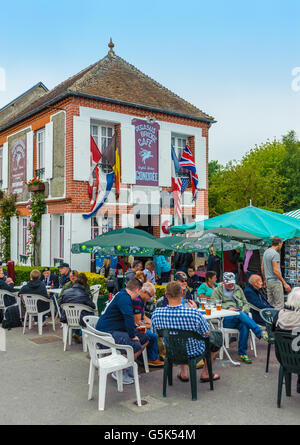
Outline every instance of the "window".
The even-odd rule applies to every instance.
[[[2,187],[3,179],[3,148],[1,145],[0,150],[0,187]]]
[[[112,137],[114,132],[114,128],[109,126],[102,125],[96,124],[92,124],[91,127],[91,134],[101,153],[103,153],[105,150]],[[104,172],[107,173],[111,172],[112,170],[111,166],[103,164],[103,159],[100,163]]]
[[[172,136],[171,141],[172,146],[173,146],[177,157],[179,161],[186,145],[188,144],[188,138],[186,137],[180,137]],[[189,176],[189,174],[187,170],[185,169],[180,169],[178,173],[178,176]]]
[[[93,239],[98,236],[99,236],[99,226],[96,217],[92,217],[91,220],[91,239]]]
[[[45,171],[45,129],[44,129],[37,131],[37,165],[36,176],[42,179],[44,179]]]
[[[59,218],[59,258],[62,259],[64,258],[64,215],[60,215]]]

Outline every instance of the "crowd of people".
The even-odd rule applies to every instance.
[[[194,267],[194,257],[190,254],[176,254],[174,260],[176,271],[171,279],[171,266],[162,254],[144,263],[140,258],[130,263],[127,258],[120,258],[115,272],[112,273],[110,258],[106,258],[100,271],[106,280],[108,289],[111,284],[112,294],[99,318],[96,329],[111,334],[117,344],[131,345],[137,361],[146,347],[149,366],[158,367],[164,366],[165,348],[157,332],[162,329],[191,330],[205,337],[209,335],[210,327],[199,309],[201,301],[205,299],[213,304],[221,302],[223,309],[234,311],[235,315],[224,318],[223,328],[239,329],[238,348],[238,359],[249,365],[252,361],[247,352],[250,329],[257,338],[269,341],[259,310],[265,308],[277,308],[279,312],[274,322],[274,329],[289,331],[300,326],[300,288],[291,289],[284,279],[280,269],[280,251],[283,244],[281,239],[277,237],[272,240],[272,246],[265,251],[261,262],[257,250],[245,255],[243,269],[247,274],[247,285],[242,287],[238,281],[240,251],[224,252],[224,272],[220,273],[220,259],[212,248],[210,249],[204,281],[201,280]],[[66,262],[59,266],[60,276],[53,274],[47,266],[42,271],[32,270],[30,274],[30,280],[20,288],[18,294],[38,294],[50,299],[49,287],[62,288],[57,302],[60,306],[66,303],[74,303],[86,305],[92,310],[96,309],[85,274],[71,269]],[[203,355],[205,345],[204,341],[191,339],[187,349],[191,358]],[[11,278],[7,277],[0,265],[0,288],[12,292],[15,288]],[[205,382],[209,381],[207,363],[200,359],[196,368],[202,368],[201,381]],[[123,384],[130,384],[134,383],[131,367],[123,371]],[[182,364],[177,378],[185,382],[189,380],[188,367]],[[157,283],[167,283],[165,294],[157,300],[155,295]],[[50,309],[50,302],[40,301],[37,308],[41,312]],[[125,287],[119,289],[117,278],[121,270],[124,275]],[[81,343],[81,330],[73,332],[74,339]],[[84,327],[83,317],[88,313],[82,312],[79,324]],[[61,315],[61,323],[67,322],[63,309]],[[217,380],[221,377],[214,372],[213,379]],[[296,387],[300,393],[300,376]],[[286,305],[284,293],[289,293]]]

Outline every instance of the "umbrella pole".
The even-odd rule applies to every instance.
[[[123,255],[123,275],[122,288],[126,287],[125,286],[125,255]]]

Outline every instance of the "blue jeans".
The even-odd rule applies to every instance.
[[[243,312],[239,312],[239,315],[233,316],[225,317],[223,321],[223,328],[229,328],[238,329],[239,333],[238,354],[241,355],[247,355],[248,341],[249,332],[250,328],[254,333],[256,337],[260,339],[262,335],[262,330],[247,314]]]
[[[147,346],[147,350],[148,360],[151,361],[157,360],[159,359],[158,340],[158,335],[150,330],[147,329],[146,334],[149,340],[149,342]]]

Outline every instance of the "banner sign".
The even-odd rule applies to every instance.
[[[10,192],[13,194],[22,194],[24,190],[26,178],[26,134],[13,142],[10,148]]]
[[[158,132],[160,128],[159,123],[149,123],[145,120],[133,119],[132,123],[135,127],[135,142],[136,164],[136,185],[151,186],[159,186],[158,169]]]

